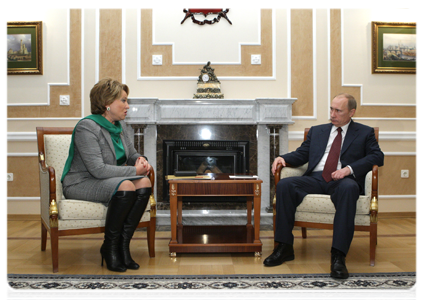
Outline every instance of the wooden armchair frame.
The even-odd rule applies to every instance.
[[[373,266],[375,265],[375,261],[377,240],[377,229],[378,207],[378,166],[374,165],[372,169],[372,181],[371,200],[369,209],[370,221],[370,226],[355,226],[355,231],[365,231],[369,232],[370,242],[370,265]],[[317,223],[313,222],[295,221],[294,226],[301,227],[302,233],[302,238],[307,238],[307,228],[329,229],[333,230],[333,224]],[[277,167],[274,178],[275,188],[280,180],[280,175],[283,167],[280,163]],[[273,230],[275,233],[276,209],[276,201],[274,201],[273,206]],[[377,142],[379,137],[379,128],[374,126],[375,135]],[[304,132],[304,141],[305,141],[310,128],[306,128]],[[286,167],[294,167],[288,164],[287,164]]]
[[[47,241],[47,231],[50,235],[52,256],[53,273],[58,272],[58,267],[59,237],[64,236],[103,233],[106,227],[98,227],[60,230],[59,225],[57,200],[61,199],[61,195],[56,195],[56,180],[61,180],[56,175],[54,166],[47,166],[45,160],[44,135],[63,135],[67,134],[71,135],[73,131],[74,127],[37,127],[38,156],[40,172],[41,212],[41,250],[45,252]],[[150,221],[140,222],[137,228],[146,227],[147,231],[148,248],[150,257],[155,257],[155,242],[156,220],[156,204],[153,193],[150,197]],[[154,169],[152,168],[149,175],[153,191],[155,176]],[[49,178],[48,190],[45,190],[45,185],[43,184],[41,175]]]

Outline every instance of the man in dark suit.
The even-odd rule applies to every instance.
[[[276,266],[294,259],[293,242],[294,238],[292,232],[294,225],[296,208],[302,201],[307,194],[326,194],[331,195],[331,199],[336,209],[331,254],[331,277],[346,279],[349,275],[345,263],[345,258],[348,252],[354,233],[354,222],[358,197],[364,192],[364,183],[366,174],[371,170],[373,165],[383,166],[384,155],[376,140],[373,128],[355,122],[351,119],[354,115],[356,110],[356,100],[350,94],[338,94],[332,101],[330,109],[331,123],[311,127],[306,139],[296,151],[277,157],[272,165],[272,171],[274,175],[277,164],[299,166],[308,163],[308,168],[303,176],[284,178],[278,183],[276,193],[277,200],[276,207],[275,241],[279,243],[271,255],[263,261],[265,266]]]

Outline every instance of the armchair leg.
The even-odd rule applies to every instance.
[[[303,239],[307,238],[307,228],[305,227],[301,227],[302,234],[302,238],[305,238]]]
[[[147,238],[149,254],[150,257],[155,257],[155,240],[156,222],[156,217],[152,217],[150,220],[150,224],[147,228]]]
[[[377,243],[377,224],[371,224],[370,227],[370,266],[375,266],[376,247]]]
[[[42,222],[41,223],[41,251],[45,251],[46,250],[47,238],[47,230]]]
[[[50,234],[51,242],[52,260],[53,269],[53,273],[57,273],[58,271],[58,228],[51,228]]]

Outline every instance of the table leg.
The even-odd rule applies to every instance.
[[[178,196],[177,199],[177,243],[179,244],[183,244],[183,232],[182,213],[182,196]]]
[[[177,244],[177,184],[172,183],[170,187],[169,200],[170,204],[170,208],[171,228],[171,239],[170,244]]]
[[[255,229],[254,236],[254,243],[261,243],[260,238],[260,222],[261,202],[261,184],[257,183],[255,183],[254,194],[254,231]]]
[[[178,213],[177,222],[178,226],[182,225],[182,206],[183,202],[182,201],[182,197],[180,196],[178,197],[177,198],[177,209]]]
[[[248,195],[247,200],[247,225],[251,225],[252,219],[252,204],[253,200],[252,198],[254,197],[249,197]]]

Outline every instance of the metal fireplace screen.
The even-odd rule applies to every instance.
[[[249,141],[232,141],[210,140],[163,140],[163,153],[164,171],[163,173],[164,201],[169,201],[169,194],[168,185],[165,179],[166,175],[172,175],[177,171],[192,171],[198,174],[211,173],[249,173]],[[219,197],[213,197],[214,199],[206,199],[203,197],[186,197],[185,201],[228,201]],[[238,201],[235,199],[230,199],[230,201]],[[235,198],[243,198],[241,197],[232,197]],[[244,199],[237,200],[244,201]]]

